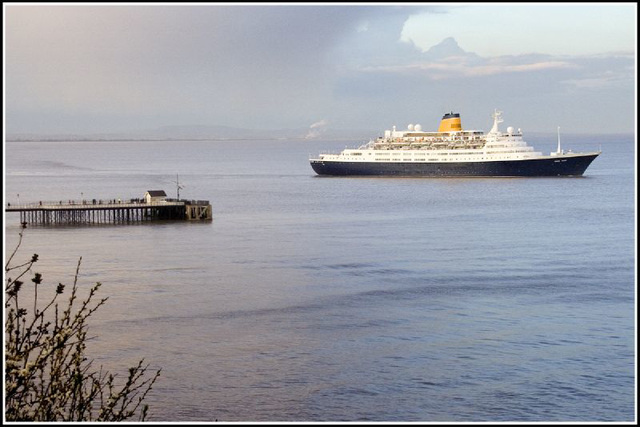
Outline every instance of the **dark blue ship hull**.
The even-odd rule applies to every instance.
[[[319,175],[342,176],[410,176],[443,177],[525,177],[548,176],[582,176],[590,163],[601,153],[576,154],[525,160],[477,162],[354,162],[326,161],[315,159],[310,160],[313,170]]]

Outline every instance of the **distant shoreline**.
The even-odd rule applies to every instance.
[[[88,138],[24,138],[6,139],[5,142],[171,142],[200,141],[221,142],[244,141],[293,141],[297,140],[314,141],[352,141],[359,138],[318,138],[289,137],[285,138],[160,138],[156,139],[150,138],[117,138],[110,139]]]
[[[183,142],[187,141],[218,142],[251,141],[342,141],[346,141],[363,140],[373,138],[372,134],[368,134],[362,136],[342,137],[332,136],[308,138],[301,136],[273,137],[240,137],[236,138],[222,137],[160,137],[156,138],[150,137],[129,137],[105,138],[77,135],[48,137],[44,136],[39,137],[37,136],[23,137],[9,136],[3,141],[8,142]],[[571,137],[594,136],[600,136],[610,138],[621,136],[627,137],[636,135],[634,132],[617,132],[615,133],[566,133],[562,135]],[[533,137],[555,137],[555,132],[527,132],[527,135]]]

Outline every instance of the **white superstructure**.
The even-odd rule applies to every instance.
[[[522,160],[545,157],[541,152],[536,151],[523,140],[521,129],[515,131],[513,127],[508,127],[505,133],[499,130],[499,124],[503,121],[501,117],[502,113],[496,110],[493,115],[494,123],[489,133],[485,135],[483,131],[471,130],[456,130],[432,132],[426,132],[422,130],[420,125],[409,125],[406,130],[386,130],[384,135],[355,149],[345,149],[339,154],[320,154],[317,160],[352,162],[356,161],[371,162],[476,162]],[[459,116],[453,119],[459,124]],[[558,154],[554,152],[549,155]]]

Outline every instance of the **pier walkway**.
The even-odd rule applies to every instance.
[[[8,204],[5,208],[5,212],[20,212],[20,223],[26,223],[46,225],[61,224],[74,224],[127,223],[160,220],[212,220],[212,209],[208,200],[197,200],[170,199],[154,202],[147,202],[142,199],[132,199],[126,203],[115,199],[106,201],[93,199],[94,200],[46,202],[40,202],[15,205]]]

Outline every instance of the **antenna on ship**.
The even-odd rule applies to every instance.
[[[561,150],[560,133],[560,128],[558,125],[557,132],[557,136],[558,134],[557,141],[558,139],[557,148],[557,154],[561,154]]]
[[[176,174],[176,181],[175,181],[177,189],[177,198],[178,202],[180,200],[179,191],[184,188],[182,185],[180,185],[178,178],[178,174]]]
[[[493,126],[490,131],[489,133],[492,134],[498,133],[498,124],[503,122],[503,120],[501,117],[502,112],[495,109],[493,114],[492,115],[492,116],[494,120]]]

